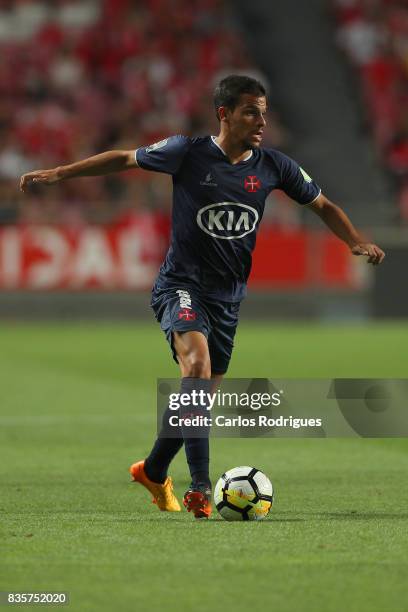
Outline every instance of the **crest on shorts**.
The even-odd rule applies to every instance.
[[[178,318],[181,319],[188,321],[192,321],[196,319],[196,313],[190,309],[186,308],[183,309],[178,312]]]

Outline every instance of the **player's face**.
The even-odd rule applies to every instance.
[[[250,94],[241,94],[239,103],[232,112],[226,108],[225,117],[228,127],[228,131],[235,142],[240,142],[244,148],[251,148],[260,146],[263,136],[263,130],[266,124],[265,117],[266,109],[266,98],[263,96],[258,97]]]

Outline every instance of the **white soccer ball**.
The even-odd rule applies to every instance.
[[[272,506],[274,493],[272,483],[263,472],[255,468],[247,466],[240,466],[227,471],[220,478],[215,486],[214,495],[214,500],[217,510],[225,520],[230,521],[253,520],[262,520],[269,512]]]

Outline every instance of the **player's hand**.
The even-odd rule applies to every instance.
[[[27,173],[22,176],[20,180],[20,189],[23,193],[26,191],[28,186],[33,183],[38,184],[43,184],[48,185],[53,184],[59,181],[60,177],[58,171],[58,167],[53,169],[45,170],[40,170]]]
[[[367,263],[370,263],[374,265],[378,265],[384,260],[385,254],[378,246],[372,243],[359,243],[352,247],[351,248],[351,252],[355,255],[359,256],[362,255],[368,257]]]

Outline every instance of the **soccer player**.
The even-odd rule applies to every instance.
[[[266,111],[266,93],[262,84],[251,77],[232,75],[223,79],[216,88],[214,96],[215,111],[220,125],[219,135],[192,138],[177,135],[134,151],[109,151],[72,164],[22,175],[20,185],[23,192],[30,183],[51,184],[75,177],[101,175],[138,167],[145,170],[171,174],[173,182],[173,199],[171,243],[153,288],[151,305],[181,370],[181,393],[210,392],[214,385],[219,384],[229,365],[241,302],[245,294],[257,232],[263,214],[266,198],[272,189],[282,189],[295,201],[316,213],[331,230],[348,245],[353,255],[364,255],[373,266],[381,263],[384,257],[383,251],[360,235],[342,209],[327,198],[312,178],[294,161],[277,150],[261,147]],[[163,417],[162,429],[148,457],[130,467],[133,479],[146,487],[161,510],[178,511],[180,506],[167,473],[171,461],[184,444],[192,482],[184,497],[184,506],[198,518],[211,516],[211,484],[209,474],[209,448],[208,431],[204,427],[200,436],[193,436],[182,420],[179,429],[170,431],[168,408]],[[197,412],[206,410],[204,401]]]

